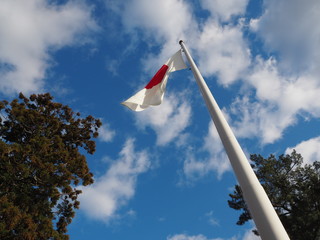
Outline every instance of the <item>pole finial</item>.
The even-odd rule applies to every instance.
[[[180,46],[183,42],[183,40],[180,40],[179,42]]]

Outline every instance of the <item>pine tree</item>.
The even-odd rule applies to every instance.
[[[74,113],[71,108],[60,103],[53,102],[53,97],[47,92],[46,94],[32,95],[28,98],[22,94],[10,103],[6,101],[0,102],[0,216],[0,239],[24,239],[28,240],[39,239],[69,239],[67,232],[67,227],[71,222],[75,214],[75,209],[79,207],[78,195],[82,192],[75,187],[82,185],[93,184],[93,175],[89,170],[85,156],[79,151],[83,149],[90,154],[95,153],[95,142],[91,139],[98,136],[98,128],[102,125],[99,120],[89,116],[81,118],[79,113]]]
[[[252,166],[260,182],[264,188],[267,194],[286,230],[292,240],[320,240],[320,162],[317,161],[312,164],[303,165],[303,157],[294,150],[290,155],[282,155],[277,159],[273,154],[266,159],[259,155],[254,154],[250,156],[252,162]],[[251,215],[243,198],[240,186],[236,185],[233,194],[228,195],[232,198],[228,202],[229,206],[236,210],[242,210],[237,223],[238,225],[242,225],[251,219]],[[253,231],[258,234],[256,230]]]

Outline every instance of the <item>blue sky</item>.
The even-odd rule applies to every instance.
[[[241,240],[258,239],[251,234],[253,223],[240,227],[236,225],[238,213],[228,207],[227,200],[236,182],[234,175],[191,72],[187,69],[170,74],[165,100],[162,105],[136,114],[119,104],[146,85],[157,69],[180,47],[177,41],[184,40],[246,154],[259,153],[263,155],[289,153],[293,147],[304,156],[306,162],[311,163],[319,158],[320,136],[319,132],[320,100],[320,65],[319,38],[320,4],[318,0],[303,1],[295,0],[199,0],[195,1],[179,0],[97,0],[93,1],[77,0],[1,0],[0,5],[0,98],[10,100],[21,92],[25,94],[49,92],[59,101],[86,115],[90,114],[101,119],[103,123],[97,143],[97,152],[92,156],[87,156],[88,163],[95,176],[95,184],[83,189],[80,209],[69,228],[70,239],[155,240]]]

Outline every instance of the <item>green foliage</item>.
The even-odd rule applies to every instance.
[[[97,130],[101,126],[101,122],[91,116],[82,119],[79,113],[75,113],[67,106],[52,101],[54,97],[48,94],[31,95],[28,99],[20,93],[19,98],[9,103],[5,101],[0,102],[0,200],[0,239],[24,239],[28,240],[39,239],[69,239],[67,233],[67,225],[71,223],[75,213],[74,209],[80,207],[77,198],[81,191],[75,188],[79,185],[93,184],[93,175],[89,170],[85,156],[79,152],[83,148],[88,154],[93,154],[95,150],[95,142],[91,139],[98,136]]]
[[[277,160],[274,155],[270,155],[267,160],[260,155],[251,155],[252,166],[260,182],[264,188],[278,215],[291,239],[300,240],[312,240],[320,239],[320,162],[315,161],[312,165],[308,164],[304,165],[302,156],[294,151],[289,155],[281,155]],[[237,184],[233,194],[228,195],[232,198],[228,202],[229,206],[236,210],[242,210],[237,224],[242,225],[246,222],[251,219],[251,217],[242,195],[241,189]],[[256,230],[254,232],[258,234]]]

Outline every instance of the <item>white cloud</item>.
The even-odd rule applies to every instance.
[[[200,234],[198,235],[190,236],[183,234],[178,234],[171,236],[167,237],[167,240],[224,240],[221,238],[210,239],[206,237],[205,236]]]
[[[320,21],[320,15],[318,14],[320,7],[320,1],[309,1],[306,4],[296,0],[292,1],[284,0],[281,1],[269,0],[264,2],[265,7],[263,15],[259,19],[251,20],[250,24],[251,30],[257,33],[265,43],[266,52],[276,52],[277,55],[264,59],[259,55],[252,60],[250,69],[248,68],[245,77],[242,78],[244,83],[248,85],[245,94],[240,98],[236,98],[229,111],[234,120],[233,125],[236,131],[238,137],[256,137],[264,144],[272,143],[282,137],[284,129],[297,123],[299,115],[320,118],[320,104],[317,100],[320,89],[320,66],[319,68],[320,56],[319,51],[314,51],[320,47],[320,31],[314,23]]]
[[[138,29],[143,31],[142,35],[149,46],[160,44],[161,46],[160,52],[155,54],[150,52],[142,61],[144,67],[147,72],[155,70],[155,66],[161,66],[168,58],[170,56],[180,48],[178,41],[182,39],[192,38],[197,30],[197,24],[193,17],[191,6],[186,1],[178,0],[164,0],[160,1],[154,0],[128,0],[129,4],[126,4],[123,13],[121,13],[124,24],[131,31]]]
[[[248,0],[226,0],[222,1],[218,0],[202,0],[201,3],[203,8],[209,10],[214,17],[217,17],[223,21],[229,21],[232,16],[241,15],[245,13],[246,7],[248,3]]]
[[[199,67],[204,76],[208,76],[217,75],[220,83],[227,86],[242,76],[244,72],[250,64],[250,52],[243,37],[241,26],[230,26],[228,25],[222,26],[217,22],[209,19],[205,24],[199,36],[199,38],[193,46],[199,58]]]
[[[115,131],[111,129],[109,125],[105,123],[103,123],[101,127],[100,127],[98,131],[99,133],[99,139],[104,142],[108,142],[112,141],[116,133]]]
[[[202,72],[205,76],[218,75],[221,83],[227,85],[238,79],[246,68],[250,63],[250,54],[242,35],[241,25],[234,26],[228,25],[222,26],[215,19],[210,18],[203,23],[198,23],[193,16],[192,9],[186,1],[172,0],[156,1],[146,0],[130,1],[125,2],[122,6],[112,7],[122,18],[123,23],[130,34],[133,35],[136,29],[142,30],[142,35],[151,47],[154,43],[163,45],[159,54],[150,54],[142,61],[146,71],[154,70],[154,66],[160,65],[179,47],[178,41],[183,38],[195,56],[199,56],[199,66]],[[246,1],[237,1],[237,4],[230,4],[227,10],[229,15],[243,12],[246,4]],[[213,5],[208,4],[203,4],[208,7]]]
[[[125,144],[119,155],[119,159],[113,162],[104,175],[95,180],[95,183],[86,187],[82,187],[83,193],[79,196],[81,204],[80,209],[82,210],[91,218],[108,222],[117,215],[117,211],[131,199],[134,195],[138,176],[149,169],[150,165],[147,152],[145,151],[136,152],[134,148],[134,139],[128,139]]]
[[[311,164],[315,161],[320,161],[320,137],[316,137],[305,141],[303,141],[295,146],[293,147],[287,148],[285,152],[287,154],[291,154],[294,148],[298,153],[300,153],[301,154],[304,160],[304,163]]]
[[[135,114],[137,127],[142,128],[150,127],[156,132],[157,136],[157,145],[163,146],[173,141],[174,140],[178,142],[183,145],[180,140],[185,140],[184,129],[190,124],[191,118],[191,109],[190,105],[181,94],[175,95],[166,94],[163,103],[159,106],[153,107],[146,110],[137,114]]]
[[[125,5],[124,14],[123,22],[124,20],[125,25],[131,28],[139,27],[140,28],[145,28],[153,32],[155,32],[157,37],[164,38],[157,40],[171,39],[180,40],[176,38],[189,28],[192,18],[189,7],[184,1],[178,0],[164,0],[160,1],[150,0],[129,0]]]
[[[187,33],[191,33],[196,27],[195,22],[192,15],[191,8],[185,1],[177,0],[164,0],[160,1],[154,0],[129,0],[114,2],[106,0],[106,6],[115,12],[120,16],[126,32],[135,37],[138,29],[139,37],[140,39],[144,39],[149,46],[153,46],[160,43],[162,46],[161,53],[157,56],[151,55],[146,57],[144,63],[146,70],[152,69],[152,66],[161,64],[173,53],[178,49],[178,41],[186,36]]]
[[[249,97],[245,96],[242,98],[237,98],[232,104],[229,109],[229,114],[233,114],[231,118],[237,119],[232,122],[233,129],[235,134],[238,138],[248,138],[257,137],[261,142],[263,144],[271,143],[278,139],[282,137],[282,133],[285,128],[294,122],[295,119],[290,115],[288,116],[283,114],[276,106],[266,102],[253,101]]]
[[[256,96],[259,99],[263,101],[266,100],[273,102],[277,102],[283,93],[283,87],[282,85],[286,83],[286,79],[283,79],[278,71],[277,66],[277,60],[272,57],[266,60],[264,60],[258,56],[255,61],[253,70],[249,74],[247,79],[246,77],[246,81],[250,83],[257,91]]]
[[[255,137],[259,138],[262,144],[272,143],[282,137],[284,129],[297,123],[298,116],[307,114],[313,117],[320,117],[320,103],[315,100],[320,90],[320,81],[315,77],[311,75],[293,76],[283,75],[279,70],[277,61],[273,58],[265,60],[258,56],[255,61],[255,66],[244,80],[250,87],[241,98],[236,98],[228,110],[234,120],[232,124],[238,137]]]
[[[220,138],[216,129],[211,120],[209,124],[208,134],[204,140],[204,146],[202,150],[195,153],[192,150],[187,153],[187,156],[185,161],[183,170],[185,175],[188,180],[192,180],[203,177],[211,172],[216,172],[218,178],[221,178],[223,174],[231,169],[231,166],[222,144]],[[195,157],[202,151],[208,153],[209,157]]]
[[[147,70],[152,69],[152,66],[160,64],[177,49],[179,39],[185,39],[190,48],[194,50],[199,59],[199,66],[205,76],[218,75],[220,83],[228,85],[239,78],[243,71],[250,63],[250,54],[242,35],[241,25],[233,26],[229,25],[221,26],[217,21],[210,18],[203,24],[199,25],[194,18],[189,5],[185,1],[171,0],[160,1],[140,0],[138,1],[130,1],[126,6],[122,16],[125,26],[132,31],[137,28],[143,30],[144,35],[150,42],[155,41],[163,45],[160,54],[154,55],[150,55],[145,59],[144,64]],[[245,6],[247,1],[237,1],[243,3],[239,4]]]
[[[255,30],[267,43],[268,49],[278,51],[280,58],[271,57],[265,60],[259,56],[252,60],[246,42],[243,38],[241,26],[221,25],[214,20],[208,18],[200,32],[199,39],[195,48],[199,58],[199,63],[202,73],[206,76],[217,75],[220,83],[226,86],[241,78],[245,84],[250,85],[249,90],[253,90],[254,94],[245,92],[241,100],[236,99],[230,110],[234,113],[231,119],[236,119],[232,125],[235,126],[238,137],[258,138],[262,144],[272,143],[282,137],[284,129],[297,123],[299,115],[307,115],[319,118],[320,104],[316,99],[320,90],[320,69],[319,65],[320,59],[320,52],[313,50],[319,48],[320,31],[315,29],[314,22],[318,22],[320,17],[317,13],[320,6],[319,1],[311,1],[306,4],[297,1],[291,2],[285,1],[266,1],[266,10],[261,19],[255,21]],[[297,23],[297,18],[301,20],[297,29],[293,26]],[[297,56],[290,56],[290,52],[298,52]],[[296,49],[300,49],[305,53],[302,54]],[[300,38],[294,38],[297,34]],[[290,65],[290,71],[286,67]],[[303,41],[306,37],[308,41]],[[276,43],[282,44],[280,47]]]
[[[98,28],[95,23],[91,18],[91,8],[79,1],[70,1],[63,5],[48,4],[47,1],[39,0],[2,0],[0,6],[0,79],[0,91],[9,94],[22,91],[26,93],[42,91],[45,86],[44,80],[46,76],[46,70],[51,66],[50,52],[61,48],[68,45],[79,43],[81,38],[84,42],[83,36]]]
[[[315,70],[320,73],[319,67],[320,53],[314,50],[319,48],[320,29],[316,23],[320,22],[320,17],[319,13],[320,9],[320,2],[317,0],[302,1],[298,0],[268,0],[263,2],[265,8],[263,16],[252,22],[252,29],[258,33],[266,44],[268,51],[278,51],[281,53],[282,63],[279,64],[291,72],[298,72],[306,70]]]

